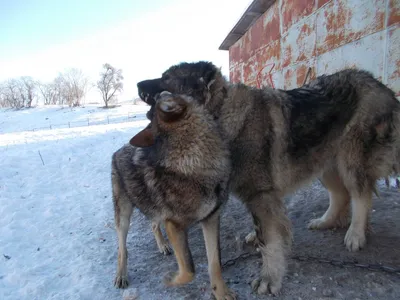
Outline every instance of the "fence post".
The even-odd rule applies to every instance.
[[[109,116],[107,116],[107,122],[109,125]]]
[[[68,122],[69,127],[70,129],[70,122]]]
[[[89,118],[87,119],[88,123],[88,127],[89,125]]]

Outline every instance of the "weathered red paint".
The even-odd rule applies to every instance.
[[[389,3],[389,16],[387,25],[388,27],[395,24],[400,24],[400,1],[398,0],[390,0]]]
[[[298,87],[303,85],[307,73],[309,68],[311,68],[310,74],[309,75],[307,81],[314,79],[316,75],[315,61],[311,61],[309,62],[302,62],[284,69],[283,72],[284,81],[283,88],[286,89],[290,89]]]
[[[281,44],[280,40],[276,40],[265,47],[261,49],[254,55],[244,64],[243,69],[243,78],[245,83],[251,82],[256,80],[257,73],[266,65],[271,63],[275,63],[274,69],[280,69]]]
[[[306,83],[315,78],[315,65],[311,65],[311,66],[304,64],[300,64],[296,69],[296,81],[297,87],[302,86],[306,77],[307,73],[309,68],[311,68],[310,72],[307,78],[307,82]]]
[[[241,56],[244,62],[248,60],[251,57],[252,53],[252,47],[251,43],[252,37],[252,33],[249,29],[243,37],[243,44],[241,48]]]
[[[263,21],[263,31],[264,29],[263,35],[265,35],[267,39],[266,44],[277,40],[280,39],[281,35],[280,30],[280,22],[279,5],[279,1],[275,1],[275,2],[262,17]]]
[[[292,63],[293,62],[292,53],[292,45],[289,43],[285,43],[285,39],[284,41],[283,44],[284,50],[283,48],[282,66],[282,67],[286,67]]]
[[[237,42],[229,48],[229,67],[230,69],[236,66],[241,60],[241,50],[240,52],[241,44],[242,44],[240,40]]]
[[[262,48],[270,43],[280,39],[280,30],[279,9],[278,5],[279,1],[276,1],[253,25],[246,33],[242,38],[231,47],[232,51],[230,49],[230,64],[232,67],[235,63],[242,62],[246,62],[253,56]]]
[[[253,56],[258,49],[267,44],[268,44],[268,38],[267,40],[268,35],[266,33],[263,29],[263,22],[262,18],[259,18],[253,25],[249,31],[250,31],[250,40],[248,41],[250,45],[250,51],[249,56]]]
[[[400,45],[400,26],[396,26],[389,29],[388,36],[388,46],[387,61],[388,75],[387,82],[388,86],[394,90],[397,96],[400,96],[400,57],[399,53]]]
[[[333,1],[331,0],[317,0],[318,4],[318,9],[330,1]]]
[[[286,68],[288,69],[284,69],[283,74],[284,79],[284,83],[283,88],[286,89],[291,89],[296,87],[294,83],[296,79],[296,73],[294,68]]]
[[[319,55],[325,52],[332,50],[338,46],[337,35],[339,34],[339,30],[336,25],[337,13],[337,9],[334,2],[332,1],[317,12],[317,30],[318,34],[317,43],[317,54]],[[321,28],[324,30],[318,30]]]
[[[283,0],[278,2],[282,3],[281,4],[282,24],[283,33],[282,34],[286,33],[290,27],[306,16],[310,15],[316,9],[315,0],[301,0],[291,1]]]
[[[300,22],[296,26],[291,28],[287,34],[282,39],[283,54],[282,61],[282,67],[286,67],[292,64],[302,61],[309,60],[315,56],[316,48],[315,15],[313,15]]]
[[[253,87],[257,87],[256,81],[253,81],[246,83],[247,85]]]
[[[230,48],[230,77],[232,82],[243,82],[252,86],[259,84],[263,86],[271,85],[268,74],[270,68],[264,66],[275,64],[271,73],[275,87],[289,89],[299,86],[303,83],[309,67],[311,67],[310,80],[321,74],[334,72],[344,68],[353,67],[366,68],[396,92],[400,97],[400,24],[400,0],[316,0],[312,1],[282,0],[276,0],[269,10],[259,18],[243,37]],[[384,31],[388,27],[388,32]]]
[[[271,37],[269,36],[268,31],[264,30],[264,22],[263,17],[260,17],[254,24],[250,29],[251,33],[251,38],[250,43],[251,47],[251,51],[250,55],[254,55],[258,49],[259,50],[262,47],[266,45],[271,41]]]
[[[242,82],[242,66],[243,65],[239,64],[234,67],[230,69],[230,81],[234,83],[237,83]]]
[[[385,11],[385,0],[373,0],[365,3],[361,1],[353,0],[336,0],[330,2],[319,10],[317,14],[317,30],[318,34],[317,43],[317,54],[319,55],[343,45],[359,39],[367,35],[380,31],[384,29]],[[355,28],[357,26],[362,28]]]

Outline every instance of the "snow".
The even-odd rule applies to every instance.
[[[93,106],[78,108],[40,107],[18,111],[8,110],[0,110],[0,262],[0,299],[122,299],[123,291],[113,288],[113,277],[115,273],[117,254],[117,244],[114,225],[110,178],[111,155],[149,122],[144,118],[149,106],[143,105],[123,105],[116,108],[107,110]],[[87,119],[88,117],[102,121],[102,125],[50,129],[48,124],[63,124]],[[113,123],[107,124],[107,115],[127,115],[128,112],[135,116],[125,120],[115,118]],[[43,130],[28,131],[38,127],[47,127]]]
[[[113,209],[111,195],[110,171],[112,153],[126,143],[136,133],[148,124],[145,114],[149,107],[144,105],[125,105],[107,110],[94,106],[88,106],[81,108],[40,107],[18,111],[10,110],[0,110],[0,299],[38,300],[49,299],[135,299],[137,292],[133,286],[128,290],[124,291],[114,288],[113,281],[116,269],[117,253],[117,241],[114,226]],[[88,119],[97,119],[102,125],[87,126],[84,122],[80,127],[50,129],[48,124],[62,124]],[[129,113],[136,116],[131,118],[114,118],[114,122],[107,124],[107,116],[124,115]],[[208,281],[205,263],[202,274]],[[47,128],[42,130],[28,131],[41,126]],[[154,241],[152,235],[145,238]],[[157,283],[161,276],[157,271]],[[150,299],[165,299],[165,296]],[[145,223],[146,228],[150,228],[149,223]],[[130,229],[129,236],[134,234]]]

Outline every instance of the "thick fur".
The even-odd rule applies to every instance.
[[[199,221],[203,228],[208,256],[210,277],[214,295],[218,299],[234,299],[234,295],[226,286],[221,276],[219,250],[219,210],[228,198],[228,181],[231,170],[230,156],[227,143],[223,140],[216,123],[205,108],[187,96],[162,95],[155,106],[151,125],[131,139],[131,144],[143,146],[139,148],[127,144],[112,155],[112,187],[116,227],[119,241],[118,264],[115,286],[123,289],[128,285],[127,276],[127,262],[126,239],[133,207],[136,207],[157,226],[161,223],[165,223],[168,237],[173,247],[180,271],[166,281],[167,285],[177,285],[186,283],[192,280],[194,275],[194,267],[187,241],[187,227]],[[155,228],[155,233],[161,235],[159,228]]]
[[[307,85],[293,90],[265,89],[252,88],[242,84],[229,84],[215,66],[210,62],[180,63],[162,74],[161,78],[149,81],[145,87],[142,82],[138,83],[139,92],[150,105],[155,94],[160,90],[191,95],[213,115],[225,139],[229,144],[232,158],[231,189],[247,206],[253,217],[256,233],[263,259],[263,265],[260,278],[252,284],[259,293],[271,292],[275,294],[279,292],[286,267],[286,259],[291,243],[290,223],[286,216],[282,200],[283,196],[319,177],[329,191],[331,204],[323,217],[311,221],[309,228],[320,229],[348,225],[348,216],[350,205],[352,209],[351,222],[344,240],[346,247],[352,252],[364,247],[372,196],[377,179],[399,171],[400,153],[400,105],[391,90],[378,81],[368,72],[352,69],[344,70],[331,75],[321,76]]]

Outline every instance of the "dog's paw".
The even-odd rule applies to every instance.
[[[188,283],[192,281],[194,278],[194,274],[192,273],[187,272],[185,273],[180,273],[168,272],[164,277],[163,281],[165,285],[170,287],[173,286],[183,285]]]
[[[172,252],[172,250],[168,243],[166,243],[158,246],[159,250],[159,252],[163,254],[164,255],[170,255]]]
[[[252,281],[251,286],[254,292],[255,292],[260,295],[265,294],[271,294],[275,296],[279,295],[280,289],[281,291],[282,284],[281,280],[274,281],[266,279],[267,278],[260,279],[260,278]]]
[[[320,230],[332,228],[334,227],[334,222],[329,222],[322,217],[320,218],[313,219],[309,222],[308,227],[308,229],[316,230]]]
[[[120,275],[122,276],[116,276],[115,280],[114,281],[114,285],[116,288],[120,288],[124,289],[128,287],[129,284],[127,276],[126,276]]]
[[[349,220],[347,214],[341,214],[336,220],[324,218],[324,217],[313,219],[308,223],[308,229],[317,230],[321,230],[335,228],[343,228],[348,226]]]
[[[364,247],[366,243],[366,238],[365,231],[361,229],[351,226],[350,226],[345,236],[344,241],[345,244],[347,249],[352,252],[358,251]]]
[[[221,281],[216,281],[211,285],[213,297],[217,300],[236,300],[237,298],[236,293],[227,287],[227,286],[223,280],[219,280]]]
[[[245,243],[247,244],[256,243],[257,239],[257,236],[255,231],[253,231],[249,233],[245,238]]]
[[[236,300],[237,298],[237,296],[235,292],[227,288],[224,291],[220,292],[213,292],[213,295],[216,300]]]
[[[248,244],[252,244],[256,247],[256,251],[259,252],[260,250],[259,245],[259,241],[258,239],[255,231],[251,232],[245,237],[245,243]]]

